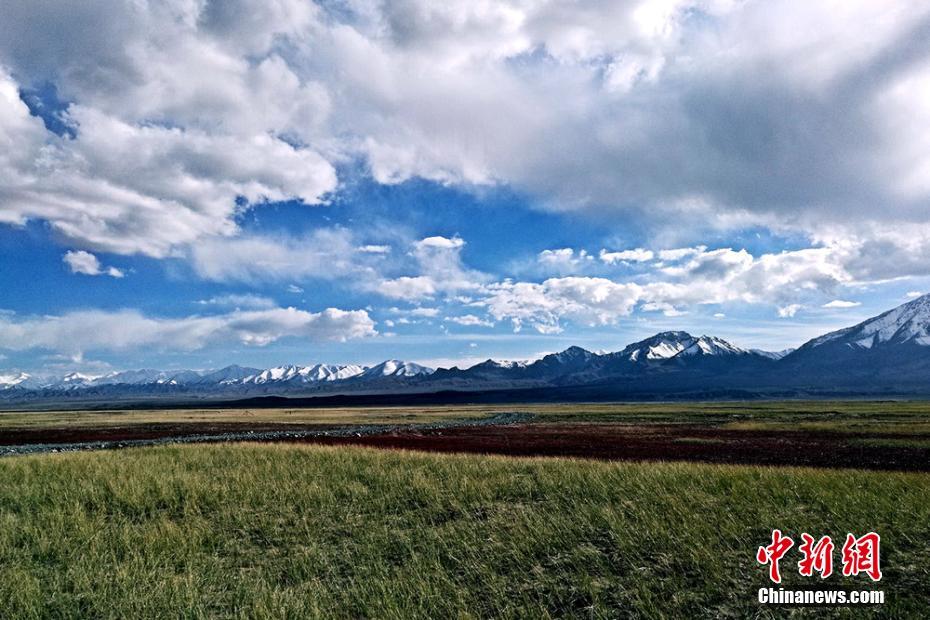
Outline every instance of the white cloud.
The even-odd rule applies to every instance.
[[[296,198],[315,205],[339,189],[335,166],[362,158],[377,180],[393,184],[414,176],[468,186],[506,184],[537,197],[543,209],[607,211],[613,221],[629,216],[648,231],[672,227],[678,230],[757,225],[808,234],[820,248],[823,230],[842,227],[859,248],[843,267],[854,278],[888,278],[929,272],[930,224],[925,206],[930,193],[930,105],[930,52],[924,44],[930,7],[906,2],[734,2],[723,0],[673,0],[666,2],[428,2],[317,4],[297,0],[145,3],[90,0],[63,9],[54,2],[21,2],[5,7],[0,29],[0,222],[19,226],[29,219],[47,220],[58,235],[87,250],[166,256],[187,253],[191,244],[239,234],[235,216],[266,201]],[[52,135],[19,99],[19,88],[53,82],[70,105],[62,118],[75,129],[74,139]],[[463,247],[459,238],[429,237],[417,249],[453,251]],[[423,273],[436,294],[477,280],[467,277],[448,287],[439,273]],[[879,230],[923,231],[908,242]],[[659,252],[660,260],[685,260],[681,249]],[[255,278],[259,269],[238,269]]]
[[[458,237],[448,238],[440,236],[432,236],[412,243],[410,254],[416,263],[419,273],[415,275],[384,279],[372,286],[375,291],[386,297],[414,302],[424,299],[432,298],[439,294],[452,295],[459,292],[479,290],[488,277],[484,274],[467,268],[462,262],[461,253],[466,241]]]
[[[215,281],[264,282],[270,280],[284,281],[304,278],[329,280],[343,277],[349,274],[360,274],[371,270],[361,255],[356,252],[352,234],[344,229],[334,228],[330,229],[319,229],[304,237],[249,236],[229,239],[213,237],[205,239],[192,247],[190,256],[193,267],[200,277]]]
[[[287,286],[286,291],[293,294],[300,294],[304,292],[304,289],[294,284],[291,284]]]
[[[794,317],[796,314],[803,306],[799,304],[789,304],[789,305],[777,308],[777,312],[778,316],[782,318],[787,318]]]
[[[822,305],[823,308],[851,308],[856,307],[861,305],[861,302],[851,301],[842,300],[836,299]]]
[[[197,304],[232,308],[257,309],[265,309],[277,307],[277,303],[271,298],[253,294],[225,294],[197,301]]]
[[[391,252],[391,247],[387,245],[365,245],[358,248],[360,252],[372,254],[387,254]]]
[[[539,284],[526,282],[511,283],[507,282],[490,285],[488,297],[481,303],[495,320],[510,320],[518,331],[525,322],[541,333],[558,333],[562,328],[560,322],[564,318],[586,325],[605,325],[614,323],[619,317],[629,315],[640,298],[643,291],[639,285],[631,283],[617,283],[602,278],[569,277],[549,279]]]
[[[448,238],[441,236],[428,237],[416,242],[413,246],[419,251],[431,248],[446,250],[451,250],[463,247],[466,243],[459,237]]]
[[[385,280],[381,281],[377,286],[377,292],[386,297],[397,299],[410,300],[416,300],[433,297],[437,291],[437,284],[431,277],[425,276],[417,276],[413,277],[403,276],[398,278]]]
[[[776,305],[780,317],[791,317],[804,305],[799,301],[814,300],[856,282],[843,265],[849,256],[844,250],[835,248],[812,248],[753,256],[748,251],[725,248],[709,250],[703,247],[674,250],[675,263],[671,266],[658,265],[643,278],[625,282],[593,277],[577,277],[551,278],[541,283],[507,281],[486,286],[484,298],[472,304],[484,308],[496,320],[511,320],[518,329],[526,322],[541,332],[550,333],[560,330],[562,319],[585,325],[611,325],[638,307],[644,312],[658,311],[667,316],[679,316],[695,305],[733,303]]]
[[[687,313],[677,309],[671,304],[664,302],[646,302],[641,305],[641,310],[648,312],[655,311],[660,311],[665,317],[675,317],[683,315]]]
[[[699,247],[687,248],[681,248],[660,250],[658,253],[659,258],[664,261],[675,261],[704,252],[706,250],[706,246],[697,246]]]
[[[81,274],[94,276],[99,275],[106,275],[116,278],[121,278],[125,275],[122,270],[112,266],[103,268],[95,255],[85,251],[80,250],[78,251],[68,251],[63,256],[63,262],[67,264],[71,272],[75,274]]]
[[[640,248],[635,249],[611,252],[604,249],[601,250],[598,256],[601,261],[607,264],[613,264],[627,262],[646,262],[652,260],[655,255],[653,251]]]
[[[177,318],[156,318],[146,316],[135,310],[109,311],[92,310],[71,312],[58,316],[27,317],[23,318],[12,315],[0,315],[0,348],[15,350],[42,349],[72,354],[88,351],[122,351],[144,347],[162,350],[185,351],[195,350],[211,344],[237,342],[249,345],[263,346],[285,337],[292,337],[315,341],[335,340],[340,341],[376,335],[373,322],[365,311],[345,311],[332,308],[313,313],[290,307],[243,311],[237,310],[226,314]]]
[[[429,307],[401,308],[395,307],[390,307],[387,311],[393,314],[406,317],[425,318],[432,318],[438,316],[440,312],[439,308]]]
[[[127,122],[90,107],[72,104],[66,117],[76,128],[77,136],[71,139],[47,133],[40,119],[31,117],[11,78],[0,71],[0,145],[6,154],[0,156],[0,222],[21,224],[30,219],[47,220],[60,235],[87,248],[125,254],[141,253],[161,258],[207,235],[235,234],[236,197],[243,197],[249,204],[300,197],[310,204],[320,202],[324,194],[336,188],[335,169],[311,149],[299,149],[267,135],[239,136]]]
[[[592,256],[588,254],[586,250],[580,250],[576,253],[572,248],[563,248],[559,249],[549,249],[541,251],[537,256],[538,263],[550,271],[555,271],[561,273],[570,273],[578,271],[588,263],[593,260]]]
[[[85,251],[69,251],[63,256],[63,260],[69,267],[72,273],[90,275],[97,275],[101,274],[100,263],[96,256]]]
[[[906,293],[906,297],[911,298],[915,298],[919,297],[923,295],[923,293],[919,291],[910,291]]]
[[[420,317],[434,317],[438,316],[439,312],[439,308],[417,307],[403,312],[411,316]]]
[[[727,316],[723,313],[714,313],[713,317],[718,319],[722,319],[726,317]]]
[[[494,323],[482,319],[477,316],[468,313],[467,315],[447,317],[446,316],[445,321],[455,323],[464,326],[472,326],[493,327]]]

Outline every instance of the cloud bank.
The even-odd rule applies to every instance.
[[[255,310],[237,310],[225,314],[176,318],[159,318],[147,316],[135,310],[113,311],[74,311],[57,316],[23,317],[0,313],[0,348],[16,351],[32,349],[41,349],[77,355],[90,351],[122,351],[147,347],[163,351],[191,351],[213,344],[233,341],[247,345],[264,346],[286,337],[302,338],[312,341],[340,341],[376,335],[374,323],[365,311],[347,311],[331,308],[315,313],[290,307]]]
[[[0,32],[0,134],[1,222],[44,219],[81,248],[162,256],[205,236],[236,234],[236,210],[270,201],[294,198],[316,205],[337,189],[336,164],[360,157],[382,184],[420,177],[447,183],[514,185],[556,209],[613,210],[662,226],[685,221],[713,226],[760,225],[795,228],[813,234],[826,221],[845,235],[868,234],[868,222],[928,222],[925,206],[930,190],[930,111],[925,94],[930,90],[930,9],[909,3],[692,0],[599,2],[434,2],[346,3],[339,8],[296,0],[134,3],[111,0],[60,3],[41,1],[7,6]],[[55,83],[68,106],[58,114],[75,135],[55,136],[20,101],[19,90],[47,82]]]

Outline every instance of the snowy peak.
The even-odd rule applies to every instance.
[[[309,383],[329,382],[346,379],[362,374],[367,368],[356,365],[343,365],[317,364],[312,366],[306,366],[288,365],[270,368],[257,373],[240,379],[242,383],[259,385],[282,382]]]
[[[359,365],[344,365],[318,364],[307,369],[301,373],[305,380],[313,382],[329,382],[347,379],[362,374],[367,368]]]
[[[201,375],[197,381],[198,383],[209,384],[213,383],[223,385],[237,382],[259,373],[261,369],[243,367],[236,365],[232,365],[213,371],[207,371]]]
[[[644,363],[679,358],[714,356],[745,355],[751,352],[735,346],[723,339],[712,336],[705,336],[695,337],[685,331],[671,331],[659,333],[651,337],[628,346],[617,355],[634,363]]]
[[[275,381],[287,381],[297,376],[301,367],[292,365],[281,366],[269,368],[260,372],[255,375],[249,376],[242,379],[242,383],[251,383],[259,385]]]
[[[559,373],[583,368],[589,364],[599,356],[587,350],[577,346],[572,346],[558,353],[549,354],[534,362],[526,367],[531,373]]]
[[[794,352],[797,349],[791,348],[780,350],[781,351],[768,351],[760,349],[751,349],[750,352],[751,353],[774,360],[779,360]]]
[[[169,381],[171,377],[171,373],[164,371],[149,369],[140,369],[109,373],[94,380],[94,384],[99,385],[125,384],[128,385],[140,385],[156,383],[165,383]]]
[[[909,343],[924,346],[930,345],[930,294],[920,297],[854,326],[832,332],[814,339],[805,344],[802,349],[807,350],[827,344],[838,344],[845,345],[853,349],[869,349],[879,346]]]
[[[751,352],[735,346],[723,339],[711,336],[702,336],[697,338],[677,355],[678,357],[693,356],[714,356],[737,355],[744,355]]]
[[[497,368],[504,369],[509,369],[524,368],[530,363],[523,360],[497,360],[489,359],[475,366],[478,367]]]
[[[370,368],[361,373],[360,378],[395,377],[406,377],[425,376],[433,373],[434,369],[411,362],[401,361],[403,360],[390,359]]]
[[[11,389],[17,386],[21,386],[25,387],[30,382],[31,376],[27,373],[12,373],[8,374],[0,374],[0,389]]]
[[[629,345],[619,352],[619,356],[634,362],[644,363],[650,361],[662,360],[672,358],[695,344],[696,339],[685,331],[671,331],[669,332],[662,332],[644,340]]]

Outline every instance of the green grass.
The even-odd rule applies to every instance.
[[[775,526],[797,537],[801,531],[844,537],[846,532],[881,532],[886,603],[881,609],[818,609],[818,615],[912,617],[930,616],[930,475],[915,474],[670,464],[617,464],[565,460],[433,455],[360,449],[246,444],[146,448],[121,451],[17,457],[0,460],[0,616],[7,618],[72,617],[444,618],[449,617],[776,617],[787,610],[758,606],[755,592],[768,581],[753,555]],[[788,586],[814,587],[818,580],[800,578],[792,568],[794,554],[782,564]],[[867,578],[833,578],[827,582],[838,588],[871,587]]]

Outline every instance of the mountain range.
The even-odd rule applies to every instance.
[[[743,397],[863,394],[930,395],[930,295],[925,295],[856,325],[814,338],[795,350],[772,352],[740,348],[721,338],[678,331],[662,332],[615,352],[595,353],[576,346],[531,362],[486,361],[467,368],[431,368],[402,360],[388,360],[374,366],[321,364],[260,369],[232,365],[218,370],[198,371],[130,370],[95,376],[78,373],[55,377],[35,377],[25,373],[0,374],[0,400],[9,404],[69,401],[118,402],[166,399],[179,402],[225,400],[271,396],[305,397],[354,394],[377,395],[496,392],[541,399],[575,398],[580,399]]]

